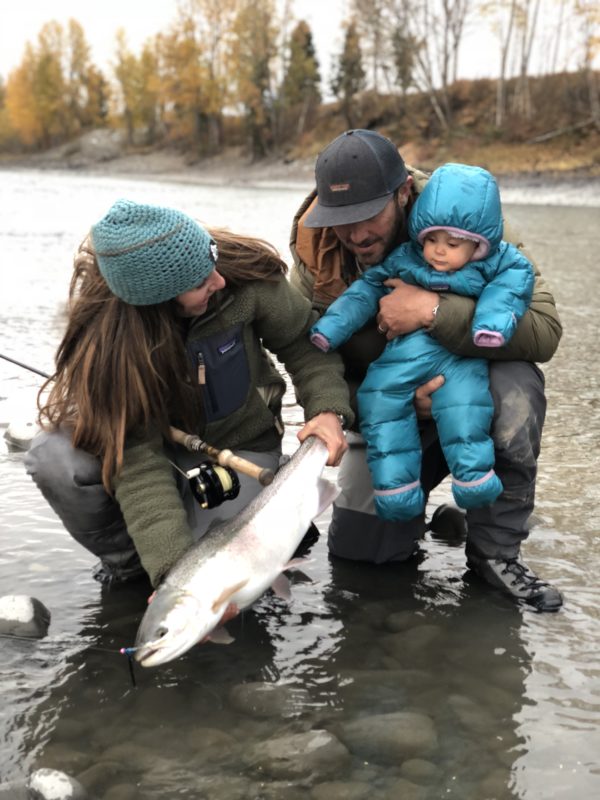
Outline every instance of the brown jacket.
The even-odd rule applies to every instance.
[[[505,347],[489,349],[475,346],[472,341],[471,325],[476,299],[445,293],[440,296],[440,305],[430,333],[450,351],[465,356],[501,360],[525,360],[535,362],[549,362],[557,349],[562,333],[562,327],[553,296],[532,259],[506,225],[505,238],[518,246],[534,266],[536,277],[532,301],[529,309],[522,318],[514,335]],[[353,256],[342,245],[331,228],[313,229],[304,227],[303,219],[316,200],[316,190],[305,199],[294,220],[291,235],[290,246],[294,261],[290,276],[291,283],[313,303],[313,307],[321,313],[357,276]],[[359,380],[370,362],[380,354],[385,342],[372,325],[355,335],[340,351],[345,361],[347,374],[356,372]],[[425,174],[409,167],[409,172],[414,178],[415,198],[428,178]],[[367,335],[371,345],[364,345]]]

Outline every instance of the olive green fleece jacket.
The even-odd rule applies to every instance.
[[[475,299],[448,293],[440,294],[439,308],[429,333],[450,351],[462,356],[501,360],[525,360],[535,362],[549,362],[557,349],[562,333],[562,327],[552,294],[531,257],[506,224],[504,239],[518,246],[534,267],[535,283],[530,307],[521,320],[514,335],[505,347],[497,348],[483,348],[475,346],[472,341],[471,325],[476,303]],[[307,298],[320,313],[341,293],[349,282],[342,277],[339,264],[351,256],[339,241],[332,229],[305,229],[301,220],[316,199],[316,190],[305,199],[294,220],[291,233],[290,247],[294,261],[290,276],[291,283]],[[409,174],[413,176],[414,198],[421,191],[427,180],[426,174],[408,166]],[[349,342],[342,352],[347,367],[352,367],[352,347]],[[382,344],[370,359],[375,359],[382,350]],[[320,294],[318,290],[324,284],[326,291]],[[363,358],[362,352],[356,358]]]
[[[216,448],[234,448],[263,451],[275,448],[282,437],[276,427],[285,383],[265,348],[276,356],[290,375],[307,420],[322,412],[331,411],[343,415],[350,424],[353,420],[347,385],[343,377],[343,364],[338,354],[322,354],[309,342],[308,331],[317,317],[309,301],[291,287],[283,276],[277,281],[253,281],[232,289],[227,288],[212,299],[207,313],[190,321],[185,347],[193,349],[195,343],[239,325],[249,371],[249,385],[245,399],[237,409],[223,418],[207,423],[199,435]],[[192,536],[171,466],[164,452],[162,439],[158,435],[131,441],[125,449],[123,466],[114,481],[115,495],[144,568],[154,586],[192,543]],[[265,388],[272,399],[268,406],[264,399]]]

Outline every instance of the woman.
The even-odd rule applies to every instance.
[[[50,391],[39,407],[43,431],[35,439],[26,457],[27,470],[73,537],[101,559],[100,580],[125,580],[144,569],[154,587],[195,538],[200,538],[212,522],[234,516],[260,491],[259,483],[240,474],[240,496],[208,511],[199,508],[181,471],[190,467],[191,455],[172,442],[170,426],[199,435],[218,449],[229,448],[261,466],[276,470],[281,453],[281,402],[286,386],[267,351],[274,353],[289,372],[308,421],[297,435],[300,441],[315,434],[328,445],[330,465],[337,465],[347,447],[339,418],[353,420],[341,360],[316,352],[306,337],[314,318],[310,303],[288,285],[285,265],[269,244],[219,230],[210,233],[178,210],[119,200],[94,227],[76,254],[67,329],[57,352],[56,372],[42,390]]]

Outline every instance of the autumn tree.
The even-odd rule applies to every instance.
[[[0,75],[0,149],[6,150],[18,148],[18,138],[10,120],[8,110],[6,104],[6,88],[2,78]]]
[[[43,133],[42,123],[38,112],[34,90],[34,78],[36,67],[36,58],[32,44],[27,44],[20,65],[10,73],[7,81],[5,102],[9,123],[26,147],[38,147],[42,145]]]
[[[451,110],[448,91],[450,84],[456,80],[460,48],[471,0],[385,0],[385,6],[392,38],[399,37],[398,42],[409,47],[411,81],[415,87],[426,94],[442,130],[447,130],[450,124]]]
[[[350,7],[350,14],[356,26],[361,42],[361,51],[364,61],[368,61],[370,68],[370,76],[369,85],[377,92],[381,92],[382,80],[387,68],[388,44],[385,15],[386,0],[351,0]]]
[[[277,28],[273,22],[274,14],[274,0],[239,0],[238,9],[233,28],[234,36],[231,47],[232,61],[232,74],[236,89],[236,99],[244,111],[248,136],[252,155],[257,158],[265,156],[271,149],[273,138],[273,123],[272,114],[273,100],[272,77],[272,63],[277,51]]]
[[[82,115],[83,124],[85,128],[92,128],[98,126],[104,126],[108,123],[111,92],[109,84],[104,74],[94,64],[90,64],[85,74],[84,83],[86,94],[86,102],[84,111]]]
[[[305,21],[299,21],[291,34],[289,46],[289,56],[281,89],[281,103],[285,115],[296,117],[295,135],[300,136],[304,131],[307,123],[311,118],[321,101],[319,64],[317,58],[311,29]]]
[[[582,47],[582,52],[579,69],[585,76],[587,85],[589,102],[590,121],[600,131],[600,93],[598,83],[598,73],[593,67],[595,60],[600,52],[600,10],[597,4],[591,0],[575,0],[575,15],[579,25]]]
[[[65,44],[66,84],[66,101],[74,134],[106,123],[108,111],[109,88],[103,74],[91,61],[90,49],[81,26],[75,19],[69,19]]]
[[[35,62],[32,87],[35,98],[42,129],[42,144],[45,148],[67,139],[75,127],[69,114],[67,84],[62,67],[62,62],[65,49],[63,26],[55,22],[49,22],[43,26],[38,37],[38,45]]]
[[[513,109],[524,117],[530,119],[532,115],[532,111],[529,80],[529,70],[533,43],[536,35],[537,24],[540,5],[540,0],[520,0],[516,8],[516,18],[515,18],[519,59],[519,70],[513,100]]]
[[[136,126],[140,123],[140,113],[142,88],[141,67],[138,59],[129,48],[125,31],[121,27],[116,34],[116,43],[114,73],[118,86],[120,94],[118,102],[118,115],[123,121],[126,130],[128,143],[133,143]]]
[[[174,105],[174,118],[176,130],[187,129],[193,148],[201,153],[217,152],[223,142],[223,112],[231,97],[231,83],[229,73],[230,46],[237,4],[236,0],[181,0],[178,4],[178,18],[163,41],[163,84],[167,102]]]
[[[28,43],[21,63],[9,76],[6,89],[6,107],[11,124],[24,144],[30,147],[47,147],[61,143],[89,128],[103,123],[106,115],[108,88],[102,74],[91,62],[90,50],[81,27],[76,21],[70,19],[66,33],[60,24],[54,21],[45,24],[40,31],[36,47]]]
[[[61,60],[63,49],[63,31],[59,23],[52,22],[45,25],[40,31],[37,49],[28,43],[21,63],[8,78],[6,92],[6,104],[10,122],[25,145],[41,148],[47,148],[67,138],[69,132],[68,123],[69,119],[67,105],[65,101],[66,87]]]
[[[349,128],[355,127],[355,116],[353,112],[353,106],[357,94],[365,88],[366,78],[362,62],[362,55],[357,28],[355,22],[351,20],[346,29],[342,51],[334,68],[334,73],[331,83],[331,88],[336,97],[340,100],[341,108]]]

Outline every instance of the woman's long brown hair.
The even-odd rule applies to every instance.
[[[76,255],[69,294],[69,312],[67,328],[57,351],[55,372],[42,388],[39,398],[40,423],[45,427],[69,429],[73,445],[101,459],[103,485],[111,492],[113,478],[121,468],[126,437],[135,431],[143,432],[153,428],[169,439],[169,426],[176,423],[189,431],[199,432],[202,418],[200,393],[190,374],[190,365],[184,348],[184,324],[174,301],[150,306],[133,306],[122,301],[110,291],[100,272],[89,237],[80,246]],[[218,269],[232,288],[252,280],[278,280],[288,269],[273,247],[264,241],[213,228],[210,232],[219,248]],[[47,389],[48,396],[41,399]]]

